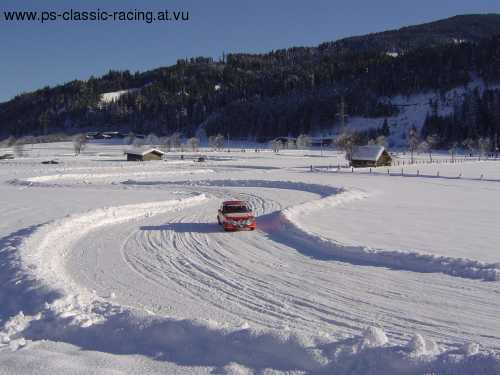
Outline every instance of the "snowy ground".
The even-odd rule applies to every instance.
[[[125,161],[120,145],[93,144],[79,157],[71,156],[70,144],[35,145],[23,158],[0,161],[0,193],[2,197],[0,231],[0,374],[50,373],[241,374],[253,373],[376,374],[399,373],[500,374],[500,256],[498,252],[500,215],[500,161],[469,161],[359,170],[335,168],[345,162],[336,152],[288,151],[277,154],[269,152],[206,152],[207,163],[195,163],[188,152],[182,161],[178,153],[168,153],[168,161],[137,163]],[[218,205],[225,198],[243,198],[250,201],[259,213],[257,232],[223,233],[214,221]],[[57,159],[60,165],[41,165],[42,160]],[[398,155],[401,162],[409,155]]]

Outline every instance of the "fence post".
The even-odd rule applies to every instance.
[[[419,170],[417,168],[417,176],[419,176]]]
[[[354,171],[354,168],[352,166],[351,168],[351,173],[355,172]]]
[[[401,176],[403,176],[404,175],[403,168],[401,170]]]
[[[388,168],[387,170],[387,174],[390,175],[389,170]]]
[[[311,164],[310,166],[310,172],[314,171],[313,170],[313,166]]]

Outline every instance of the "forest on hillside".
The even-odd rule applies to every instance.
[[[468,84],[473,74],[490,83],[500,82],[500,35],[485,37],[496,30],[491,23],[485,23],[485,31],[458,41],[437,26],[430,46],[425,46],[431,30],[428,26],[405,47],[403,41],[408,39],[408,30],[370,35],[364,39],[352,38],[309,48],[290,48],[257,55],[245,54],[227,54],[218,61],[203,57],[180,60],[175,65],[146,72],[112,71],[100,78],[92,77],[86,81],[77,81],[20,95],[8,102],[0,104],[0,134],[4,136],[36,135],[62,131],[72,133],[90,130],[117,130],[164,135],[179,132],[190,138],[201,128],[209,135],[221,133],[237,139],[267,140],[277,136],[296,136],[339,126],[338,106],[343,97],[350,115],[383,119],[397,114],[398,109],[380,98],[430,91],[441,92]],[[442,118],[431,112],[422,129],[422,136],[438,132],[442,145],[472,137],[493,136],[500,133],[498,117],[498,92],[488,91],[483,94],[475,93],[450,117]],[[114,101],[102,102],[101,94],[121,90],[131,90]],[[370,40],[383,40],[378,48],[360,48]],[[390,54],[391,46],[398,45],[398,54]],[[499,16],[493,18],[497,23]]]

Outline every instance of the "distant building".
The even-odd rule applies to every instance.
[[[371,146],[364,146],[354,147],[352,152],[351,159],[351,166],[356,167],[371,167],[386,166],[390,166],[393,160],[385,148],[385,147],[377,145]]]
[[[145,161],[158,160],[162,160],[164,154],[165,153],[157,149],[151,148],[153,149],[143,150],[145,151],[139,150],[131,150],[124,152],[127,156],[127,161]]]

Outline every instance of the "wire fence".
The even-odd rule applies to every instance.
[[[450,175],[442,175],[439,169],[433,174],[424,171],[422,172],[418,169],[406,169],[402,167],[401,169],[394,169],[394,165],[389,167],[354,168],[346,164],[338,164],[335,166],[331,165],[325,166],[315,166],[311,165],[309,169],[310,172],[333,173],[340,173],[361,175],[365,175],[397,177],[410,177],[431,178],[452,179],[456,179],[472,181],[477,181],[500,182],[500,178],[494,178],[486,176],[484,173],[478,174],[477,177],[469,176],[463,176],[462,172],[452,176]],[[408,167],[416,165],[416,163],[412,164],[407,164]]]

